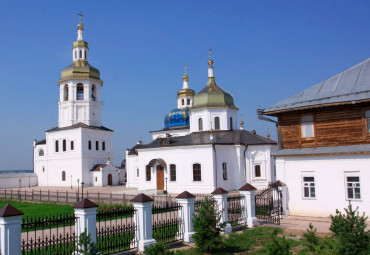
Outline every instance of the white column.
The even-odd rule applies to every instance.
[[[256,219],[255,196],[256,190],[240,190],[241,196],[242,194],[245,198],[245,207],[246,213],[245,211],[246,219],[246,225],[250,228],[257,226],[258,224],[257,217]]]
[[[7,205],[0,209],[0,250],[2,255],[21,255],[21,226],[23,213],[12,206]]]
[[[146,246],[157,243],[155,239],[153,239],[152,232],[152,207],[153,199],[152,199],[144,194],[140,194],[131,200],[135,209],[137,210],[136,215],[134,219],[136,224],[138,233],[137,236],[138,243],[137,244],[138,249],[140,252],[144,252]]]
[[[78,238],[77,241],[79,238],[81,233],[86,232],[87,235],[90,234],[91,240],[92,242],[96,243],[97,241],[96,222],[96,218],[98,205],[97,205],[88,199],[85,198],[78,203],[74,206],[74,213],[77,219],[77,223],[75,227],[76,234]]]
[[[284,214],[280,216],[283,218],[286,216],[289,216],[290,214],[288,203],[288,190],[287,185],[279,180],[278,180],[272,184],[273,186],[278,187],[278,191],[279,190],[281,195],[279,199],[281,199],[283,213]]]
[[[217,206],[217,211],[220,215],[221,213],[220,224],[226,223],[223,231],[226,234],[231,232],[232,230],[231,224],[229,223],[228,222],[228,204],[227,200],[228,196],[228,192],[225,190],[221,188],[217,188],[216,190],[211,193],[212,194]]]
[[[181,219],[183,223],[183,241],[189,243],[193,243],[194,241],[192,237],[192,236],[195,232],[193,230],[193,223],[192,223],[194,215],[195,209],[195,196],[190,193],[186,191],[176,197],[178,203],[182,206],[182,210],[178,210],[178,214]]]

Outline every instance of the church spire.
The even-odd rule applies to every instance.
[[[208,64],[209,66],[208,71],[208,75],[209,79],[210,77],[214,77],[214,69],[212,65],[213,65],[212,54],[212,50],[213,49],[209,48],[209,58]]]
[[[78,25],[78,34],[77,39],[78,41],[82,41],[83,39],[82,35],[83,31],[82,16],[83,18],[83,16],[81,12],[80,11],[78,15],[80,16],[80,23]]]
[[[189,88],[188,85],[188,81],[189,77],[187,75],[186,69],[187,65],[185,63],[184,65],[184,69],[183,84],[183,89],[187,89]]]

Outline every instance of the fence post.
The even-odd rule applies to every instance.
[[[239,189],[241,195],[243,195],[245,199],[245,210],[246,210],[245,214],[246,220],[245,219],[245,224],[250,228],[254,227],[258,225],[258,222],[256,216],[255,198],[255,194],[257,189],[255,187],[248,183],[247,183]]]
[[[137,242],[138,240],[137,246],[140,252],[144,252],[146,246],[157,243],[155,239],[153,239],[152,232],[152,211],[153,199],[142,193],[130,200],[137,211],[135,221],[137,228],[138,234]]]
[[[290,215],[290,213],[288,205],[288,194],[287,185],[279,180],[278,180],[271,185],[277,187],[280,192],[281,196],[279,199],[281,199],[282,205],[282,212],[283,214],[281,215],[282,217],[283,218]]]
[[[11,205],[7,204],[7,205],[0,209],[0,251],[2,255],[21,255],[21,225],[22,221],[21,220],[24,213],[20,211]]]
[[[212,194],[215,201],[216,201],[217,207],[217,212],[221,214],[220,224],[224,223],[226,224],[223,231],[226,234],[231,232],[232,230],[231,224],[229,223],[228,222],[228,202],[227,200],[228,196],[228,192],[225,190],[221,188],[217,188],[210,194]]]
[[[75,226],[76,229],[77,243],[78,241],[81,233],[86,232],[87,235],[90,234],[91,240],[92,242],[96,243],[97,241],[96,221],[97,211],[98,205],[86,198],[77,203],[74,207],[73,206],[76,219],[77,217],[77,222]]]
[[[194,241],[192,237],[194,233],[193,228],[193,223],[192,223],[194,215],[195,209],[195,196],[192,194],[186,191],[184,191],[176,197],[177,201],[182,207],[182,213],[179,209],[178,215],[181,215],[181,219],[183,223],[183,241],[189,243],[193,243]]]

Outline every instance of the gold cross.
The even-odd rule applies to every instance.
[[[80,23],[82,23],[82,19],[83,15],[81,11],[77,14],[80,16]]]

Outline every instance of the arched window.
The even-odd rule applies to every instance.
[[[215,117],[214,120],[215,126],[215,130],[219,130],[220,128],[220,118],[219,117]]]
[[[256,178],[261,177],[261,165],[255,165],[254,170],[255,170],[254,173],[255,171],[255,176]]]
[[[201,165],[199,164],[193,164],[193,181],[201,181]]]
[[[230,130],[233,130],[233,119],[231,116],[229,120],[230,122]]]
[[[365,116],[367,124],[367,132],[370,132],[370,110],[369,110],[365,112]]]
[[[69,97],[68,85],[65,85],[64,88],[64,94],[63,92],[64,96],[64,101],[68,101]]]
[[[83,100],[84,98],[84,88],[83,84],[78,84],[77,87],[77,100]]]
[[[90,139],[88,142],[88,149],[91,150],[92,148],[92,144]]]
[[[203,129],[203,125],[202,118],[199,118],[198,121],[198,127],[199,131],[202,131]]]
[[[75,49],[74,54],[75,59],[77,59],[77,49],[76,51]]]
[[[146,167],[146,181],[151,181],[151,168],[148,164]]]
[[[79,53],[79,58],[82,58],[82,50],[80,50]]]
[[[94,101],[96,100],[96,86],[94,85],[92,85],[91,94],[91,100]]]
[[[227,180],[227,163],[225,162],[222,163],[223,176],[223,180]]]
[[[42,149],[40,149],[38,154],[40,155],[38,156],[44,156],[44,150]]]
[[[85,51],[84,54],[84,58],[87,59],[87,51]]]
[[[175,164],[171,164],[170,167],[170,181],[176,181],[176,166]]]
[[[66,181],[66,175],[65,171],[62,171],[62,181]]]

